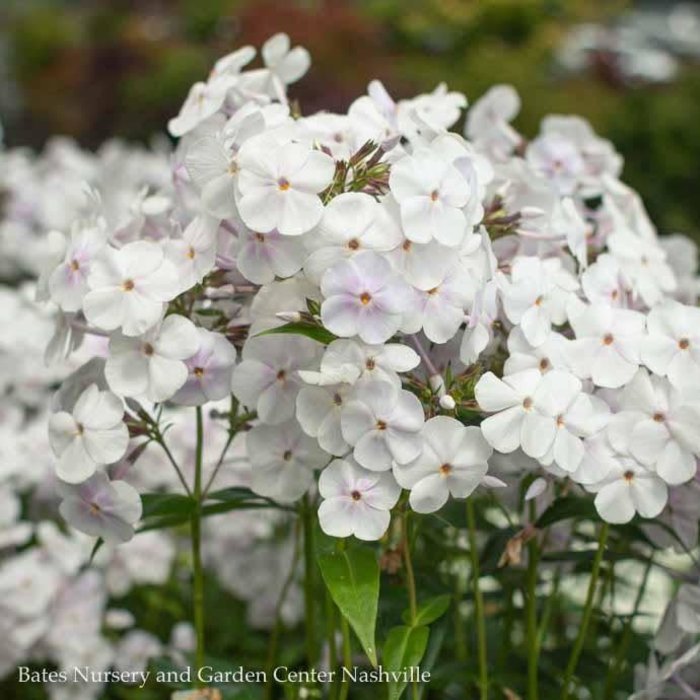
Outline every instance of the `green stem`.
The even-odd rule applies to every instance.
[[[650,573],[653,566],[653,556],[650,556],[645,568],[641,583],[635,599],[632,612],[626,622],[624,627],[621,641],[617,648],[617,652],[611,664],[606,680],[604,692],[604,699],[607,700],[613,696],[614,686],[623,665],[631,639],[633,623],[639,611],[640,606],[645,593]]]
[[[352,668],[352,657],[350,633],[348,622],[345,617],[341,614],[341,630],[343,645],[343,666],[349,670]],[[343,677],[340,689],[339,700],[346,700],[350,689],[350,683]]]
[[[598,546],[594,560],[587,593],[582,619],[579,627],[579,631],[564,674],[562,693],[562,700],[567,700],[570,696],[570,685],[580,657],[593,611],[593,603],[609,529],[609,523],[603,523],[598,540]]]
[[[337,673],[338,667],[338,662],[336,642],[335,615],[335,606],[328,590],[326,590],[325,595],[326,622],[327,626],[327,641],[329,649],[329,669],[333,672]],[[337,696],[337,686],[334,680],[329,684],[328,691],[328,700],[334,700]]]
[[[530,538],[528,545],[528,560],[526,582],[525,604],[526,614],[526,633],[528,662],[527,666],[528,690],[527,696],[529,700],[537,700],[539,693],[538,681],[539,639],[537,617],[537,593],[539,553],[539,548],[536,534]],[[536,516],[534,499],[530,504],[530,521],[534,523]]]
[[[193,567],[193,596],[194,622],[196,637],[195,666],[198,670],[204,666],[205,650],[204,605],[204,579],[201,555],[202,466],[203,442],[203,431],[202,410],[199,405],[196,409],[196,437],[195,470],[193,493],[195,505],[191,518],[191,536]],[[197,687],[204,687],[204,682],[197,680]]]
[[[417,622],[417,616],[418,610],[415,578],[412,560],[409,533],[409,517],[408,510],[405,510],[403,515],[402,540],[402,545],[406,574],[406,583],[409,600],[409,606],[411,625],[415,626]],[[417,681],[412,681],[412,696],[413,700],[418,700],[419,694]]]
[[[299,559],[300,541],[300,528],[298,520],[297,522],[294,539],[294,547],[290,569],[284,582],[276,605],[275,618],[275,624],[270,638],[267,657],[266,670],[266,679],[265,696],[266,700],[272,700],[273,696],[273,686],[274,682],[273,673],[276,658],[279,639],[282,629],[282,609],[293,581]]]
[[[455,597],[455,601],[453,614],[456,655],[458,660],[464,663],[467,661],[468,656],[466,636],[460,608],[460,604],[463,596],[462,575],[461,565],[455,573],[455,588],[454,593]],[[460,559],[457,564],[463,564]]]
[[[343,667],[349,670],[352,668],[352,654],[350,632],[349,625],[345,616],[339,611],[342,640]],[[346,700],[350,689],[350,685],[343,673],[342,677],[339,696],[339,700]],[[345,550],[345,539],[338,539],[336,542],[336,551],[341,552]]]
[[[308,495],[304,495],[302,508],[304,551],[304,588],[305,610],[306,652],[308,669],[313,668],[317,658],[316,647],[315,607],[317,603],[315,595],[314,576],[315,561],[314,556],[314,514],[312,505]]]
[[[467,498],[467,519],[471,565],[471,575],[473,587],[474,604],[477,632],[480,696],[480,700],[488,700],[488,680],[487,647],[485,621],[483,598],[479,583],[480,574],[479,565],[479,557],[476,539],[476,522],[473,498]]]

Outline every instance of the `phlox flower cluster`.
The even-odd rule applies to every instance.
[[[391,510],[403,496],[417,513],[435,512],[452,499],[504,484],[488,471],[492,455],[525,454],[540,479],[534,495],[560,479],[593,494],[600,517],[614,524],[662,515],[673,489],[696,479],[700,440],[700,331],[694,244],[680,236],[659,238],[637,194],[621,181],[622,159],[583,119],[549,115],[531,141],[514,129],[520,99],[510,86],[496,86],[468,109],[463,134],[453,130],[467,105],[467,98],[440,85],[431,93],[396,101],[378,80],[343,113],[301,114],[286,91],[309,68],[309,54],[279,33],[262,46],[262,66],[246,70],[256,51],[246,46],[217,61],[206,82],[196,83],[168,130],[180,139],[172,159],[172,182],[144,192],[139,217],[116,227],[95,190],[89,207],[67,230],[40,282],[40,293],[59,309],[52,354],[70,351],[89,333],[108,338],[104,365],[78,374],[59,391],[49,423],[58,476],[66,483],[63,515],[89,534],[124,540],[139,517],[136,494],[99,477],[137,445],[133,418],[154,405],[199,406],[233,396],[237,408],[251,416],[242,447],[251,466],[250,487],[259,495],[287,505],[318,489],[320,526],[331,536],[377,540],[388,530]]]

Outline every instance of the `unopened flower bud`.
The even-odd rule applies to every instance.
[[[447,410],[454,410],[456,406],[456,402],[452,396],[448,394],[444,394],[446,395],[441,396],[439,400],[439,404],[442,409]]]

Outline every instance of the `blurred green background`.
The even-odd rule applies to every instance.
[[[612,139],[625,158],[624,179],[639,190],[661,232],[683,231],[700,240],[699,154],[700,150],[700,47],[699,3],[637,3],[619,0],[122,0],[0,0],[0,114],[7,144],[40,147],[51,134],[73,134],[83,146],[93,147],[113,135],[141,141],[162,130],[168,118],[176,114],[192,82],[205,77],[214,59],[243,43],[259,44],[280,29],[311,50],[314,62],[310,74],[291,89],[304,111],[345,109],[373,77],[381,78],[395,97],[409,96],[444,81],[474,102],[493,82],[510,82],[520,91],[524,106],[516,124],[526,135],[536,134],[540,119],[549,112],[578,113],[589,119],[600,134]]]

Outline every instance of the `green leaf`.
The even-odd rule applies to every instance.
[[[540,529],[564,520],[574,518],[583,518],[597,520],[599,519],[592,500],[588,498],[572,497],[564,497],[556,500],[541,514],[535,524]]]
[[[403,671],[411,667],[419,666],[427,647],[430,629],[426,626],[411,627],[407,626],[397,626],[390,630],[383,648],[383,668],[390,673]],[[408,681],[398,680],[389,680],[389,700],[398,700],[408,685]]]
[[[402,618],[405,623],[410,626],[414,626],[429,625],[444,615],[450,606],[452,596],[448,594],[443,594],[430,599],[418,607],[416,621],[412,625],[410,611],[404,611]]]
[[[103,545],[105,541],[100,537],[98,537],[92,550],[88,562],[91,565],[94,559],[94,558]]]
[[[324,582],[333,600],[354,631],[373,666],[377,666],[377,656],[375,640],[375,633],[379,593],[379,568],[376,556],[373,550],[366,547],[354,547],[346,550],[330,553],[320,553],[317,558]]]
[[[158,516],[166,516],[185,515],[188,517],[192,513],[195,504],[194,500],[190,497],[180,494],[144,493],[141,497],[143,508],[143,512],[142,519],[146,519]]]
[[[256,337],[261,336],[279,334],[290,334],[306,336],[322,344],[327,345],[338,337],[329,331],[322,326],[306,322],[293,322],[267,330],[257,334]]]

